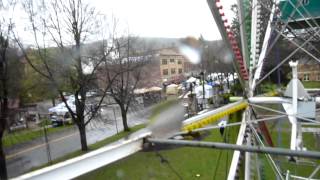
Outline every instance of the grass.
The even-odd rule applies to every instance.
[[[320,81],[302,81],[302,85],[303,84],[305,88],[320,88]]]
[[[178,175],[183,179],[226,179],[228,167],[230,166],[233,151],[223,151],[214,149],[204,148],[182,147],[177,148],[158,151],[166,159],[161,161],[161,159],[155,151],[143,152],[139,152],[126,158],[82,176],[77,179],[87,179],[129,179],[133,180],[137,179],[141,180],[158,179],[179,179]],[[224,140],[217,129],[210,132],[210,134],[204,138],[204,141],[222,142]],[[237,134],[238,127],[233,127],[228,130],[228,138],[230,143],[235,143]],[[237,121],[236,116],[233,120]]]
[[[98,149],[108,144],[118,140],[129,135],[129,134],[145,127],[145,125],[141,124],[142,125],[137,125],[131,128],[130,127],[131,131],[130,132],[124,131],[117,133],[119,134],[114,135],[96,143],[89,145],[89,149],[90,151]],[[44,164],[44,165],[32,168],[32,170],[35,170],[43,168],[51,165],[54,164],[70,159],[84,154],[87,153],[80,150],[78,150],[61,157],[54,160],[53,160],[51,164],[49,163]]]
[[[4,147],[8,147],[7,148],[17,144],[25,143],[26,142],[31,141],[44,136],[44,130],[42,127],[41,129],[35,130],[28,130],[28,129],[15,132],[11,133],[6,133],[3,138],[3,143]],[[59,132],[68,128],[72,128],[74,126],[70,125],[65,125],[67,126],[63,126],[54,128],[48,128],[47,131],[48,134]]]
[[[183,147],[174,149],[160,151],[160,154],[170,163],[163,163],[155,151],[147,152],[140,152],[102,168],[78,178],[79,179],[129,179],[133,180],[138,179],[179,179],[177,174],[183,178],[181,179],[196,179],[198,174],[198,179],[210,179],[214,176],[215,168],[218,168],[216,172],[216,179],[226,179],[226,167],[229,166],[231,159],[231,152],[227,151],[222,151],[221,158],[219,162],[218,161],[220,150],[217,150],[205,148],[198,148]],[[221,136],[217,130],[212,132],[209,136],[204,139],[207,141],[214,141],[221,142],[222,140]]]
[[[280,163],[280,166],[282,170],[289,170],[291,175],[295,175],[304,177],[308,177],[312,172],[314,170],[315,166],[311,166],[311,164],[307,165],[299,164],[301,163],[292,162],[288,161],[288,157],[282,156],[278,156],[280,157],[273,158]],[[270,133],[274,143],[277,147],[280,147],[289,149],[290,147],[291,131],[289,131],[291,128],[289,121],[283,121],[281,125],[283,131],[279,133],[275,125],[273,129],[269,127]],[[316,147],[316,141],[317,141],[312,133],[303,133],[303,144],[307,149],[308,150],[319,151],[319,148]],[[303,158],[299,158],[299,161],[307,162],[307,164],[312,162],[318,164],[320,163],[320,161],[318,160],[314,160]],[[314,178],[320,178],[320,173],[318,172]],[[281,142],[278,142],[278,136],[281,135]]]

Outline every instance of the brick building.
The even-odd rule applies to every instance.
[[[160,63],[160,67],[161,79],[163,82],[167,81],[169,82],[180,81],[183,79],[185,71],[184,67],[185,67],[186,60],[183,55],[179,54],[179,53],[176,49],[172,48],[164,49],[160,50],[157,58]]]
[[[298,69],[298,78],[303,81],[320,81],[320,63],[317,62],[313,60],[299,60]]]

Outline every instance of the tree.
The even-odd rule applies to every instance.
[[[127,113],[129,109],[132,104],[134,97],[134,92],[141,78],[142,68],[148,61],[150,56],[147,55],[147,51],[140,51],[134,48],[134,44],[136,44],[137,38],[134,38],[129,35],[126,37],[117,38],[115,42],[115,47],[114,56],[109,58],[105,69],[108,85],[112,81],[112,77],[117,73],[119,74],[114,80],[110,87],[110,95],[114,98],[115,102],[119,105],[121,112],[123,125],[125,131],[129,131],[127,120]]]
[[[8,94],[7,77],[8,73],[7,68],[7,61],[8,61],[6,56],[7,50],[9,46],[8,36],[6,36],[0,32],[0,70],[1,86],[0,107],[0,140],[1,138],[0,147],[0,178],[3,179],[7,179],[6,164],[5,155],[3,150],[2,139],[6,127],[8,115]]]
[[[21,82],[22,90],[20,97],[21,97],[21,101],[23,104],[28,103],[32,103],[50,99],[52,100],[52,105],[55,106],[55,98],[59,97],[58,96],[58,93],[50,81],[49,81],[44,77],[38,73],[34,71],[32,67],[26,62],[24,62],[24,75]],[[34,56],[29,59],[35,59],[37,55],[32,55],[30,52],[29,56]],[[38,61],[38,63],[42,63],[40,62]]]
[[[80,134],[81,148],[84,152],[88,150],[85,127],[94,117],[94,113],[86,111],[86,93],[90,90],[92,82],[96,81],[95,73],[102,61],[101,57],[94,53],[97,51],[91,50],[85,46],[85,42],[90,38],[94,39],[98,32],[100,25],[98,21],[99,16],[95,9],[80,0],[67,0],[69,1],[55,0],[50,2],[31,0],[24,0],[23,6],[29,18],[31,33],[34,38],[34,44],[31,48],[31,52],[27,51],[22,42],[15,33],[15,39],[19,46],[28,64],[39,74],[47,79],[56,90],[64,103],[73,121],[77,126]],[[75,109],[72,109],[67,102],[67,98],[64,95],[64,89],[68,89],[74,96]],[[105,56],[111,52],[113,48],[104,41],[103,46]],[[108,85],[103,91],[101,98],[97,105],[96,112],[101,104],[108,88]]]
[[[9,110],[8,105],[10,96],[18,96],[18,84],[15,78],[19,77],[18,73],[18,69],[13,69],[12,66],[16,65],[18,60],[17,49],[13,47],[11,47],[10,43],[11,31],[13,24],[10,19],[10,14],[13,15],[12,10],[15,5],[15,1],[0,1],[0,10],[2,15],[4,15],[0,17],[0,179],[6,179],[8,178],[7,174],[5,154],[3,148],[3,144],[2,139],[5,131],[8,126],[8,116]]]

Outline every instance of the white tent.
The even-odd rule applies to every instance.
[[[187,80],[185,81],[188,83],[192,83],[196,81],[197,79],[193,77],[191,77]]]
[[[205,93],[205,98],[207,99],[213,97],[213,91],[212,86],[206,84],[204,85]],[[201,85],[197,86],[195,88],[196,97],[198,98],[202,98],[203,96],[203,86]]]

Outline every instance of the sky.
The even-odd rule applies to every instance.
[[[214,20],[206,0],[87,0],[91,6],[95,7],[97,11],[110,17],[115,17],[119,22],[119,27],[123,29],[128,29],[130,34],[142,37],[156,37],[183,38],[189,36],[198,37],[201,35],[207,40],[216,40],[221,39],[220,34]],[[16,25],[20,37],[27,42],[32,42],[32,34],[24,27],[28,20],[25,13],[21,12],[21,8],[16,8],[14,14]],[[230,9],[231,5],[235,3],[235,0],[226,0],[222,2],[224,11],[230,23],[233,14]]]
[[[206,0],[103,0],[105,1],[97,0],[90,1],[97,9],[99,11],[110,16],[111,15],[115,16],[121,23],[122,27],[127,26],[129,29],[130,33],[143,37],[164,37],[179,38],[189,36],[199,37],[201,35],[208,40],[216,40],[221,38]],[[232,13],[229,7],[236,1],[232,0],[224,1],[224,9],[228,11],[226,13],[231,19]]]

